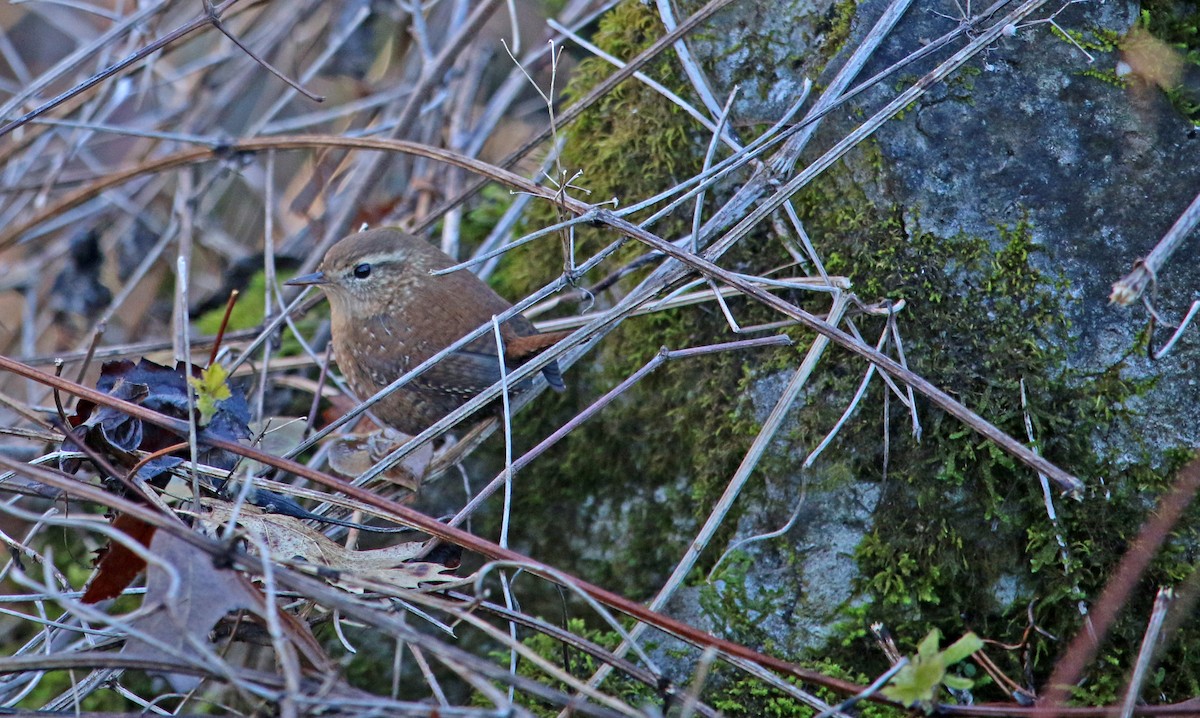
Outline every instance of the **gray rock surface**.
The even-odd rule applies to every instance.
[[[1031,223],[1035,240],[1045,251],[1046,270],[1069,279],[1074,295],[1070,302],[1081,340],[1075,360],[1092,367],[1106,367],[1125,353],[1141,323],[1130,319],[1133,312],[1108,306],[1110,286],[1153,246],[1200,189],[1200,143],[1191,124],[1171,107],[1162,92],[1133,80],[1125,90],[1084,73],[1114,71],[1119,53],[1092,50],[1093,60],[1042,24],[1020,29],[1015,37],[1005,38],[969,66],[971,73],[933,91],[901,120],[888,123],[876,136],[887,180],[880,200],[898,202],[919,218],[921,226],[948,237],[958,232],[986,236],[998,224],[1011,224],[1025,218]],[[1110,2],[1071,5],[1056,21],[1090,38],[1107,29],[1123,36],[1137,17],[1137,4]],[[915,8],[867,69],[867,75],[899,59],[911,48],[902,38],[938,36],[952,27],[950,21]],[[1179,317],[1200,277],[1182,255],[1163,276],[1162,310]],[[859,10],[870,18],[884,3],[868,3]],[[880,100],[892,93],[887,87],[872,92]]]
[[[785,0],[781,2],[738,2],[721,12],[717,21],[695,33],[688,44],[704,61],[709,78],[719,98],[723,99],[738,85],[737,113],[742,119],[758,122],[773,122],[800,94],[804,79],[816,76],[828,59],[822,55],[823,46],[833,41],[830,31],[837,18],[836,3],[832,0]]]
[[[880,130],[872,140],[883,173],[863,187],[878,205],[903,207],[908,222],[941,236],[996,236],[996,226],[1028,221],[1041,255],[1035,260],[1043,272],[1069,282],[1063,304],[1074,329],[1071,362],[1078,368],[1100,371],[1127,356],[1147,318],[1145,309],[1109,306],[1109,288],[1152,248],[1200,189],[1200,139],[1191,124],[1172,107],[1161,91],[1134,78],[1125,89],[1093,75],[1115,70],[1120,53],[1089,49],[1091,56],[1055,34],[1044,22],[1018,28]],[[843,486],[832,490],[810,490],[801,524],[787,536],[787,544],[803,557],[794,614],[767,618],[762,624],[775,640],[793,647],[816,644],[825,634],[823,620],[852,597],[854,547],[869,527],[878,493]],[[720,95],[738,83],[749,89],[737,111],[748,117],[779,116],[802,76],[786,72],[780,56],[746,49],[778,47],[765,37],[799,38],[796,48],[817,47],[816,32],[795,27],[832,9],[819,3],[760,16],[748,7],[729,11],[730,34],[699,43]],[[1200,401],[1194,374],[1198,329],[1193,329],[1168,358],[1155,363],[1133,356],[1126,371],[1133,378],[1156,377],[1156,387],[1137,401],[1147,414],[1144,437],[1159,450],[1200,444],[1200,421],[1193,409]],[[954,14],[954,2],[915,4],[860,77],[867,77],[955,27],[956,22],[933,11]],[[809,149],[810,160],[948,55],[909,67],[829,116]],[[1073,3],[1054,19],[1062,27],[1079,31],[1085,40],[1128,31],[1139,14],[1136,2]],[[1179,320],[1200,288],[1200,267],[1191,261],[1195,238],[1162,274],[1155,303],[1168,319]],[[818,80],[825,83],[887,5],[879,0],[859,4],[850,39]],[[777,506],[748,511],[738,526],[738,539],[771,530],[779,524]],[[1027,590],[1011,576],[995,588],[997,601],[1028,601]],[[846,159],[856,177],[870,161],[861,147]],[[1104,437],[1097,451],[1132,451],[1121,437]],[[837,237],[812,237],[819,252],[836,250]],[[789,575],[763,591],[796,584],[796,576]],[[819,63],[792,58],[797,73]],[[1061,6],[1048,4],[1036,17],[1045,18]],[[770,396],[756,399],[756,410],[770,407]],[[760,384],[765,390],[779,381],[768,376]],[[1155,341],[1160,346],[1170,332],[1160,329]],[[798,471],[791,478],[793,496],[801,478]],[[751,16],[762,21],[748,30]],[[770,57],[774,71],[762,70]]]

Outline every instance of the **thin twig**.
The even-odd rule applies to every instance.
[[[212,0],[203,0],[203,5],[212,25],[252,59],[272,74],[309,99],[316,102],[324,102],[325,97],[309,91],[280,71],[249,48],[235,35],[227,28],[221,20],[221,12],[213,5]]]
[[[182,38],[210,24],[208,16],[204,15],[180,27],[137,51],[131,55],[99,72],[27,113],[0,126],[0,138],[104,81],[135,65],[156,52]],[[103,47],[114,34],[123,34],[134,22],[127,21],[93,43],[93,47]],[[0,109],[0,117],[6,116],[23,101],[14,97]],[[131,18],[137,18],[136,22],[147,17],[161,6],[150,6]],[[222,13],[240,0],[227,0],[216,7],[218,12]],[[47,85],[55,76],[51,73],[43,75]],[[72,56],[75,61],[83,60],[86,54],[75,53],[80,57]]]
[[[1174,599],[1174,591],[1170,588],[1160,588],[1153,605],[1151,616],[1142,640],[1121,708],[1120,718],[1128,718],[1132,717],[1148,672],[1158,651],[1161,632],[1169,609]]]

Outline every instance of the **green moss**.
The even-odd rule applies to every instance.
[[[708,689],[703,693],[704,701],[730,718],[812,718],[818,711],[770,686],[720,664],[710,680]],[[865,685],[871,682],[872,677],[829,660],[808,660],[799,662],[803,668],[819,672],[826,676]],[[850,712],[863,718],[898,718],[910,712],[866,701],[857,704]],[[835,705],[848,697],[828,689],[800,683],[792,678],[788,681],[829,704]]]
[[[86,675],[86,670],[74,671],[52,671],[43,676],[34,690],[16,705],[18,711],[33,711],[39,709],[52,699],[68,691]],[[102,688],[92,692],[78,703],[78,709],[82,711],[111,712],[118,713],[139,711],[141,707],[110,688]],[[124,677],[121,682],[131,690],[138,690],[140,695],[154,695],[150,681],[141,676]],[[194,712],[205,712],[201,709]]]
[[[646,595],[656,588],[683,549],[687,529],[705,515],[757,430],[747,401],[746,355],[725,353],[666,364],[573,433],[569,441],[522,473],[521,485],[538,487],[518,494],[518,512],[556,517],[563,525],[619,525],[626,531],[609,549],[619,557],[585,562],[577,568],[590,579],[630,595]],[[570,127],[561,163],[568,174],[580,169],[592,201],[615,196],[624,202],[649,196],[699,171],[707,139],[702,128],[671,103],[633,79],[621,84]],[[539,399],[538,405],[522,416],[517,445],[528,445],[556,428],[581,407],[649,361],[661,347],[680,348],[730,340],[725,321],[715,307],[676,310],[628,320],[604,340],[588,363],[570,369],[566,394]],[[620,4],[600,20],[593,42],[627,60],[664,32],[652,7],[633,0]],[[521,296],[561,272],[561,256],[553,239],[505,260],[496,274],[494,284],[505,296]],[[577,99],[613,70],[606,62],[583,60],[565,95]],[[686,94],[688,83],[669,52],[645,71],[671,89]],[[612,232],[582,227],[575,236],[581,257],[617,238]],[[691,228],[689,208],[654,225],[660,236],[676,236]],[[555,560],[567,560],[561,539],[532,535],[527,540],[547,544],[533,553]],[[784,253],[768,260],[740,250],[730,262],[755,262],[743,266],[752,271],[780,262]],[[740,320],[752,323],[769,315],[761,309],[735,301]],[[646,252],[642,245],[631,242],[605,271]],[[545,205],[530,219],[530,226],[542,226],[557,219],[553,209]],[[671,515],[681,534],[665,537],[662,517]],[[643,271],[624,280],[620,288],[630,288],[645,275]]]
[[[1089,53],[1112,53],[1121,47],[1122,39],[1117,32],[1105,28],[1093,27],[1086,31],[1072,28],[1065,29],[1055,24],[1049,27],[1051,34],[1060,40]],[[1116,88],[1125,89],[1128,85],[1125,78],[1117,74],[1115,63],[1110,63],[1106,66],[1098,67],[1093,66],[1076,72],[1077,75],[1094,79]]]
[[[1172,0],[1146,0],[1141,3],[1142,8],[1138,22],[1153,36],[1180,50],[1189,64],[1200,65],[1200,6],[1195,3],[1183,3]]]
[[[899,322],[910,367],[1013,436],[1024,437],[1027,411],[1041,452],[1054,462],[1077,472],[1093,486],[1107,482],[1081,503],[1058,499],[1060,532],[1070,546],[1069,572],[1065,576],[1055,530],[1047,518],[1035,475],[953,418],[920,403],[924,432],[920,444],[899,434],[907,413],[893,400],[889,468],[873,529],[858,548],[859,590],[871,601],[860,619],[883,622],[897,635],[916,641],[935,625],[951,636],[969,627],[985,637],[1015,644],[1025,631],[1028,600],[1035,599],[1034,615],[1040,627],[1064,637],[1079,630],[1078,599],[1095,596],[1186,453],[1157,462],[1146,449],[1140,463],[1118,462],[1115,454],[1128,446],[1113,446],[1110,455],[1096,455],[1099,438],[1139,436],[1138,417],[1127,408],[1130,400],[1148,391],[1152,382],[1128,380],[1119,364],[1092,375],[1068,368],[1073,329],[1068,320],[1069,286],[1038,269],[1045,264],[1027,221],[1000,227],[991,237],[939,237],[923,231],[917,219],[872,208],[841,172],[798,195],[802,217],[813,237],[838,237],[836,248],[825,250],[829,272],[849,275],[862,299],[907,299]],[[847,458],[856,480],[884,480],[877,419],[851,422],[827,454],[842,472]],[[1109,654],[1118,658],[1095,673],[1089,685],[1119,684],[1139,641],[1150,595],[1141,595],[1114,633]],[[1186,548],[1198,538],[1195,521],[1180,527],[1178,540],[1155,561],[1153,585],[1174,585],[1193,570]],[[808,446],[830,426],[844,405],[833,399],[828,407],[811,406],[801,415],[795,441]],[[1029,667],[1043,680],[1062,646],[1034,636]],[[1159,687],[1166,695],[1191,695],[1196,672],[1181,670],[1162,675]],[[861,630],[846,625],[847,644],[830,655],[847,663],[873,645]],[[817,394],[848,397],[860,377],[853,371],[843,378],[822,376]],[[1019,587],[1013,606],[997,605],[993,587],[1003,580]],[[1015,677],[1025,669],[1017,654],[990,655]],[[1185,654],[1198,637],[1195,625],[1174,641],[1174,650]],[[858,416],[878,417],[883,410],[878,389]],[[829,357],[829,366],[843,363],[842,357]],[[867,337],[881,328],[867,324]],[[1022,381],[1029,402],[1021,404]]]
[[[1112,52],[1119,47],[1120,39],[1116,32],[1108,29],[1100,28],[1093,28],[1086,32],[1078,29],[1070,28],[1065,30],[1056,24],[1052,24],[1049,29],[1053,35],[1061,40],[1068,42],[1089,52]]]
[[[781,586],[774,589],[755,592],[750,590],[746,581],[748,574],[756,568],[751,558],[742,552],[728,558],[712,581],[703,585],[700,591],[700,605],[706,615],[714,624],[714,631],[719,635],[747,645],[770,647],[770,637],[761,624],[776,608],[777,602],[785,597],[786,589]]]
[[[238,300],[230,314],[227,330],[232,331],[255,328],[262,323],[265,311],[265,272],[259,271],[253,275],[246,288],[239,293]],[[225,312],[225,306],[206,313],[195,321],[197,329],[206,335],[213,336],[219,331]]]
[[[569,647],[546,634],[533,632],[521,642],[543,658],[579,679],[587,679],[603,665],[589,654]],[[654,688],[616,672],[604,682],[603,691],[635,707],[662,705],[662,699]],[[609,651],[614,650],[621,642],[621,636],[616,631],[591,628],[581,618],[572,618],[567,623],[567,630]],[[542,681],[558,690],[569,694],[572,689],[561,683],[548,680],[545,673],[530,660],[518,660],[517,675]],[[559,714],[559,708],[517,692],[516,702],[536,715],[551,718]],[[507,649],[491,652],[491,657],[499,663],[508,666],[511,654]],[[491,705],[480,695],[475,695],[473,703],[480,706]]]
[[[775,688],[717,662],[701,694],[701,700],[731,718],[811,718],[818,712]],[[589,655],[566,647],[554,638],[535,632],[523,640],[524,645],[534,650],[538,655],[581,679],[593,674],[601,665]],[[656,707],[665,715],[675,715],[677,705],[666,706],[661,695],[651,687],[623,676],[617,672],[604,683],[606,692],[636,707]],[[582,619],[571,619],[567,626],[568,630],[608,650],[615,649],[621,637],[615,631],[591,628]],[[802,664],[806,668],[819,671],[828,676],[865,684],[870,682],[870,677],[828,661],[809,661]],[[904,711],[864,701],[855,711],[864,718],[889,718],[907,715]],[[550,718],[558,714],[558,709],[517,693],[517,702],[535,715]],[[566,686],[546,680],[545,674],[529,661],[519,661],[518,668],[519,675],[544,681],[560,690],[566,690]],[[801,685],[792,678],[787,681],[834,704],[846,698],[827,689]],[[490,654],[498,663],[508,666],[510,655],[508,651],[497,651]],[[473,699],[474,705],[488,705],[481,695]]]
[[[982,74],[982,70],[978,67],[966,64],[946,80],[947,93],[954,99],[974,107],[974,99],[972,95],[975,89],[975,79]]]
[[[700,171],[705,140],[692,117],[637,79],[623,81],[590,108],[564,132],[567,140],[558,163],[568,177],[583,173],[571,183],[586,190],[585,201],[603,202],[615,197],[619,205],[647,197]],[[665,32],[653,7],[628,0],[602,16],[592,42],[624,61],[632,58]],[[520,296],[542,285],[562,270],[562,258],[552,239],[543,239],[534,250],[512,254],[494,276],[493,285],[505,296]],[[615,71],[610,63],[590,56],[579,63],[562,95],[568,103],[575,103]],[[641,70],[675,92],[688,96],[690,92],[685,78],[668,51]],[[577,247],[576,256],[585,256],[616,239],[611,232],[580,226],[573,236]],[[527,227],[540,227],[560,220],[554,208],[543,203],[529,213]],[[624,261],[643,249],[633,244],[620,258]]]
[[[883,495],[873,528],[856,551],[863,602],[846,607],[840,632],[825,652],[831,662],[871,676],[884,668],[884,659],[863,627],[881,620],[908,650],[934,627],[954,636],[969,628],[986,638],[1014,644],[1026,633],[1029,601],[1039,627],[1063,637],[1079,630],[1078,599],[1095,596],[1182,457],[1162,462],[1147,449],[1109,448],[1140,458],[1132,462],[1096,452],[1108,436],[1137,437],[1139,417],[1127,408],[1150,384],[1128,380],[1120,364],[1090,375],[1068,366],[1074,329],[1068,321],[1072,288],[1041,269],[1047,265],[1028,221],[998,227],[986,236],[935,236],[902,208],[873,206],[852,173],[881,169],[869,146],[854,170],[841,165],[793,198],[831,273],[849,275],[863,301],[906,299],[899,321],[910,366],[1013,436],[1024,437],[1027,413],[1042,454],[1096,486],[1107,483],[1081,503],[1058,500],[1059,529],[1049,524],[1036,476],[961,423],[918,400],[924,432],[920,442],[905,435],[906,409],[890,402],[891,441],[885,478],[879,418],[884,410],[880,382],[817,466],[824,483],[879,481]],[[668,363],[571,435],[571,440],[521,473],[517,515],[550,517],[560,526],[584,526],[589,538],[619,526],[600,558],[564,557],[561,533],[536,520],[521,538],[534,554],[565,565],[596,582],[635,597],[653,591],[681,552],[683,538],[708,511],[758,429],[748,399],[760,378],[798,364],[805,341],[796,348]],[[705,138],[677,130],[692,125],[659,97],[627,82],[571,129],[564,162],[570,172],[580,167],[595,197],[641,198],[696,170]],[[528,444],[558,426],[579,406],[644,364],[664,345],[675,348],[729,339],[723,320],[715,310],[686,309],[628,321],[600,345],[590,368],[576,366],[568,375],[573,390],[522,416],[518,444]],[[861,378],[862,361],[831,348],[807,395],[821,398],[797,414],[791,444],[811,448],[836,421]],[[756,644],[769,640],[760,625],[778,597],[746,590],[744,562],[725,568],[723,591],[706,591],[703,608],[730,634]],[[1088,685],[1095,689],[1085,699],[1100,700],[1119,682],[1140,637],[1149,594],[1130,604]],[[627,58],[660,33],[650,9],[627,1],[600,24],[599,43]],[[562,266],[556,251],[505,262],[496,279],[511,297],[547,282]],[[1197,539],[1193,520],[1156,562],[1147,582],[1175,583],[1192,570],[1184,548]],[[734,714],[791,715],[761,701],[763,689],[744,684],[726,697]],[[783,454],[772,454],[761,464],[743,505],[753,504],[766,481],[784,481],[796,471]],[[751,273],[777,263],[753,237],[723,261]],[[1028,667],[1042,681],[1063,646],[1033,633]],[[1156,689],[1169,696],[1194,695],[1195,670],[1182,668],[1159,677]],[[1196,626],[1187,626],[1165,660],[1186,667],[1189,646],[1200,645]],[[989,649],[989,656],[1011,676],[1024,675],[1023,654]],[[609,69],[585,64],[569,95],[579,97]],[[677,70],[664,58],[652,71],[674,89],[684,86]],[[993,587],[1005,582],[1017,587],[1013,605],[999,605]],[[666,237],[685,230],[688,218],[680,216],[654,228]],[[614,238],[588,228],[577,239],[590,248]],[[746,324],[771,315],[758,307],[742,306]],[[882,320],[861,318],[863,334],[879,336]],[[1066,572],[1057,546],[1060,533],[1071,548]],[[981,699],[1002,698],[995,688],[982,687]]]
[[[265,315],[266,299],[266,274],[261,270],[254,273],[245,287],[239,291],[238,298],[230,314],[226,332],[255,328],[261,326]],[[195,322],[197,331],[208,336],[215,336],[220,329],[225,313],[225,305],[201,315]],[[295,320],[306,336],[312,336],[323,314],[327,314],[326,305],[322,304],[321,308]],[[301,353],[301,345],[290,332],[286,331],[282,335],[282,344],[280,348],[280,356],[294,356]],[[293,276],[295,272],[281,272],[277,278],[280,283]]]
[[[1128,86],[1125,79],[1117,75],[1114,68],[1088,68],[1077,73],[1082,76],[1098,80],[1117,88],[1124,89]]]
[[[818,51],[819,55],[830,59],[838,52],[849,37],[854,19],[857,13],[858,0],[840,0],[833,5],[825,18],[825,22],[818,25],[816,29],[822,38]]]
[[[470,207],[465,213],[460,231],[461,243],[470,246],[478,245],[492,232],[512,203],[514,196],[508,188],[497,184],[489,184],[483,188],[472,201]]]
[[[602,98],[571,127],[569,143],[564,152],[568,174],[579,168],[584,173],[580,181],[599,202],[614,196],[623,201],[651,196],[673,181],[680,181],[696,172],[700,156],[696,144],[701,136],[696,123],[681,109],[635,78],[620,84]],[[602,18],[593,41],[618,58],[629,60],[665,33],[656,11],[644,3],[627,1],[618,5]],[[612,65],[598,58],[589,58],[581,62],[565,93],[568,101],[576,101],[613,72]],[[689,94],[688,87],[670,53],[664,53],[644,67],[643,72],[678,92]]]

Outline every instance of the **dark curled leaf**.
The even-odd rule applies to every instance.
[[[148,482],[159,476],[184,463],[184,458],[173,456],[162,456],[154,459],[148,462],[138,469],[137,477]]]
[[[234,441],[249,438],[250,434],[248,428],[250,413],[248,405],[240,387],[232,386],[230,397],[217,402],[218,411],[207,425],[203,428],[201,433],[208,436]]]
[[[86,425],[89,445],[115,448],[129,454],[141,447],[143,443],[143,422],[110,410],[102,410],[96,414],[94,425],[90,423]]]
[[[194,390],[187,380],[189,367],[192,376],[200,376],[201,369],[181,362],[172,369],[141,358],[137,363],[127,360],[105,362],[96,389],[115,397],[135,403],[168,416],[184,420],[188,418],[189,394]],[[95,406],[92,402],[79,401],[75,416],[70,418],[71,426],[82,428],[87,445],[117,460],[119,465],[130,466],[136,461],[132,455],[134,451],[156,452],[187,441],[187,435],[143,422],[115,409]],[[235,442],[249,438],[249,407],[239,386],[231,385],[227,397],[215,403],[215,410],[207,425],[200,428],[198,434],[201,444],[199,459],[202,463],[231,470],[239,458],[228,452],[204,446],[205,439],[217,438]],[[139,471],[139,477],[150,480],[179,465],[183,458],[166,457],[152,461]],[[67,462],[62,466],[66,470],[77,471],[78,463]]]
[[[62,447],[64,451],[78,451],[80,446],[84,443],[84,429],[71,428],[70,433],[70,437],[65,440]],[[82,463],[80,459],[76,458],[59,458],[59,469],[70,474],[75,474],[79,469]],[[68,417],[72,422],[75,417]]]
[[[100,441],[130,453],[140,447],[143,440],[142,422],[122,412],[106,407],[102,407],[85,420],[81,425],[88,428],[88,434],[98,430]],[[114,397],[134,403],[142,403],[149,394],[150,388],[145,384],[128,381],[122,376],[110,376],[107,382],[103,372],[97,388]],[[129,362],[119,362],[119,364],[129,364]],[[89,445],[96,445],[90,441]]]
[[[92,229],[76,235],[70,239],[67,261],[55,279],[50,296],[50,306],[60,318],[67,318],[71,315],[87,319],[96,319],[112,301],[112,293],[104,284],[101,278],[105,257],[100,244],[100,232]]]

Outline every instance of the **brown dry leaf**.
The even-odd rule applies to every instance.
[[[142,558],[118,541],[110,541],[108,545],[102,549],[97,562],[97,571],[89,583],[81,599],[83,604],[93,604],[103,600],[118,597],[142,571],[146,565]],[[113,520],[113,528],[121,531],[137,541],[144,546],[149,547],[155,534],[155,527],[129,515],[119,514]]]
[[[1132,73],[1164,90],[1174,89],[1180,83],[1186,59],[1180,51],[1162,40],[1155,37],[1141,25],[1135,25],[1121,41],[1122,57]]]
[[[360,476],[398,447],[412,438],[391,430],[383,430],[364,435],[352,435],[333,439],[330,445],[329,465],[338,474],[350,478]],[[434,457],[432,442],[426,442],[402,461],[384,472],[381,477],[415,493],[419,488]]]
[[[284,455],[303,441],[306,428],[306,419],[302,417],[276,416],[265,418],[259,421],[250,421],[249,426],[250,435],[254,438],[256,448],[265,453],[276,456]],[[263,465],[255,461],[246,459],[243,464],[245,473],[254,475],[265,469]]]
[[[264,597],[240,572],[215,568],[212,557],[168,531],[155,532],[150,549],[163,563],[152,563],[148,569],[147,590],[143,605],[147,609],[131,622],[134,628],[157,641],[159,646],[137,638],[130,638],[122,649],[122,654],[155,660],[180,660],[181,656],[195,655],[199,646],[211,646],[209,634],[216,622],[233,611],[246,610],[264,618],[268,609]],[[332,663],[304,623],[281,611],[279,615],[286,635],[296,646],[301,654],[319,670],[326,670]],[[176,691],[189,691],[201,680],[191,675],[169,673],[164,675]],[[172,594],[173,575],[161,565],[170,566],[178,580],[176,592]]]
[[[413,561],[426,548],[426,542],[408,542],[378,549],[364,550],[347,549],[295,518],[279,514],[267,514],[253,506],[243,506],[238,513],[237,524],[243,531],[263,537],[274,561],[302,566],[306,564],[317,567],[323,577],[337,579],[329,573],[357,576],[400,589],[417,589],[423,584],[462,581],[461,577],[449,573],[453,570],[436,563]],[[208,499],[203,505],[208,512],[203,518],[204,523],[212,526],[227,525],[232,515],[232,505]]]

